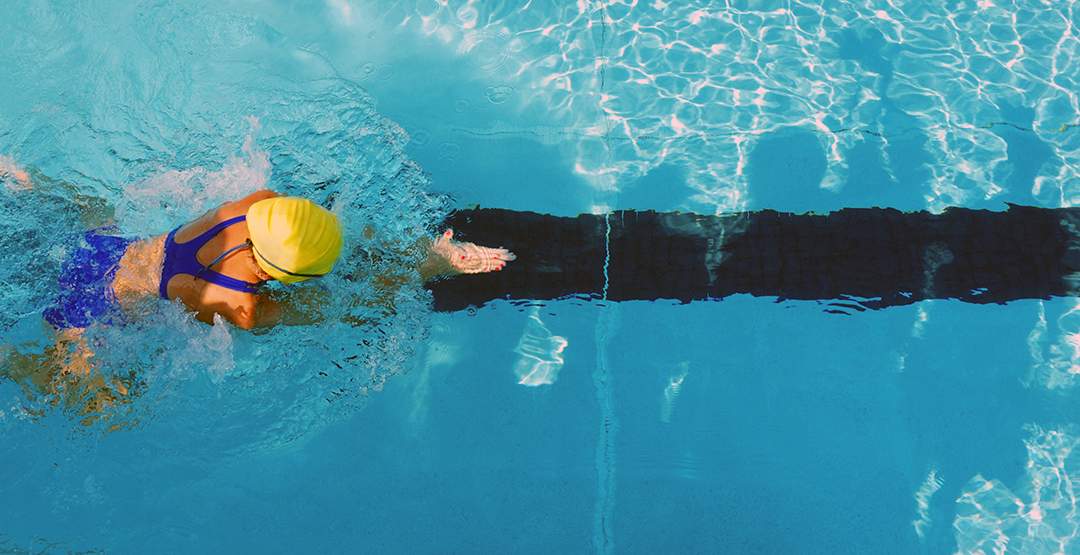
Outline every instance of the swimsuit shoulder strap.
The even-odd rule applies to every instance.
[[[177,274],[187,274],[228,289],[246,293],[255,293],[263,282],[249,282],[224,275],[209,268],[219,261],[226,255],[246,245],[240,245],[228,250],[208,265],[204,266],[197,259],[197,253],[209,240],[226,228],[246,220],[246,216],[242,215],[220,222],[191,240],[181,243],[175,242],[175,234],[180,228],[174,229],[166,238],[164,260],[159,292],[162,297],[168,299],[167,286],[170,279]]]

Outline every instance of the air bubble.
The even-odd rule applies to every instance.
[[[514,94],[515,90],[512,86],[504,84],[488,86],[485,90],[484,94],[488,101],[493,104],[503,104]]]
[[[356,79],[361,80],[365,80],[371,77],[375,73],[377,69],[377,65],[372,62],[367,62],[362,65],[354,71],[354,75]]]

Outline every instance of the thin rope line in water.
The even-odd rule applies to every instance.
[[[615,530],[612,525],[615,514],[616,465],[615,440],[620,425],[615,415],[615,391],[612,387],[611,369],[608,365],[607,348],[615,334],[619,319],[619,308],[607,303],[610,280],[609,269],[611,261],[611,208],[606,206],[604,218],[604,284],[603,301],[597,304],[599,311],[596,322],[596,370],[592,377],[596,390],[596,400],[600,407],[600,429],[596,444],[596,513],[593,520],[593,542],[599,555],[611,555],[615,550]],[[608,23],[606,5],[602,3],[599,7],[600,18],[599,71],[599,90],[603,93],[606,82],[608,61],[606,53]],[[603,110],[608,131],[604,135],[604,144],[607,148],[609,168],[612,162],[611,135],[611,118],[607,110]],[[603,181],[601,185],[606,194],[611,195],[614,187],[606,187]]]
[[[610,218],[611,214],[609,212],[605,214],[605,257],[603,267],[604,282],[602,292],[602,299],[606,305],[608,298],[608,293],[610,277],[609,275],[610,255],[610,233],[611,229]]]
[[[594,383],[600,408],[601,424],[596,453],[596,460],[598,480],[598,496],[594,518],[594,544],[599,555],[611,555],[614,551],[613,519],[615,502],[615,452],[614,447],[618,424],[615,415],[613,377],[609,366],[607,349],[618,325],[618,308],[608,303],[609,282],[611,214],[609,206],[605,211],[605,254],[603,270],[604,282],[595,335],[597,355]],[[606,6],[602,3],[599,8],[601,31],[599,75],[601,93],[605,86],[607,60],[605,48],[607,37],[607,21]],[[604,140],[608,155],[608,166],[612,166],[611,121],[608,113],[604,110],[607,129]],[[601,182],[602,189],[610,196],[613,189]]]
[[[614,396],[612,382],[613,378],[608,362],[607,348],[615,332],[618,316],[618,307],[607,302],[609,278],[610,248],[610,212],[604,216],[606,225],[603,300],[598,306],[599,312],[595,332],[595,342],[597,350],[597,358],[594,379],[601,416],[601,424],[596,453],[596,460],[598,479],[598,496],[594,518],[594,543],[600,555],[611,555],[614,549],[613,534],[613,520],[615,496],[615,459],[614,444],[618,423],[615,417]]]
[[[596,461],[598,476],[598,496],[594,518],[594,543],[600,555],[610,555],[614,552],[613,531],[613,519],[615,502],[616,476],[616,458],[614,445],[619,425],[615,415],[613,377],[608,362],[608,346],[618,327],[618,306],[603,303],[600,307],[596,329],[597,361],[593,378],[601,415],[601,427],[596,452]]]

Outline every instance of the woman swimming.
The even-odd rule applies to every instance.
[[[97,321],[107,323],[117,317],[121,311],[146,298],[156,296],[170,300],[178,299],[202,321],[213,324],[215,313],[244,330],[300,321],[290,308],[262,291],[264,283],[275,280],[289,285],[329,273],[342,250],[342,229],[334,214],[306,199],[280,196],[266,189],[219,207],[165,235],[135,240],[87,232],[78,251],[69,257],[62,270],[59,296],[45,312],[46,320],[57,329],[78,329]],[[437,241],[425,243],[427,257],[418,268],[421,279],[498,270],[516,257],[508,251],[452,241],[452,231],[447,231]]]
[[[46,405],[62,405],[84,415],[100,414],[126,397],[139,379],[134,373],[119,380],[106,378],[94,371],[93,352],[82,331],[93,323],[122,325],[125,318],[139,313],[139,305],[157,298],[178,300],[202,322],[213,324],[217,315],[243,329],[277,325],[312,323],[319,312],[313,305],[323,299],[317,289],[308,288],[297,297],[263,287],[269,282],[296,283],[330,273],[342,250],[342,225],[332,213],[311,201],[262,190],[216,208],[165,235],[141,239],[113,236],[96,221],[87,227],[98,228],[82,234],[62,265],[57,291],[42,315],[53,331],[53,348],[23,352],[16,348],[0,349],[3,374],[20,384],[30,396],[46,398]],[[448,230],[435,241],[420,241],[424,259],[413,272],[404,269],[399,275],[377,277],[387,283],[382,292],[390,291],[410,274],[426,281],[441,276],[497,271],[516,257],[506,250],[453,241],[453,232]],[[31,176],[0,156],[0,179],[7,177],[9,187],[18,191],[35,188]],[[378,299],[366,299],[374,306],[383,303]]]

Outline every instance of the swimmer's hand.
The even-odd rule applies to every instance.
[[[427,245],[428,258],[420,267],[421,276],[426,280],[438,276],[452,276],[462,274],[484,273],[501,270],[507,262],[515,260],[516,256],[506,249],[482,247],[472,243],[452,241],[453,231],[448,229],[438,240]]]

